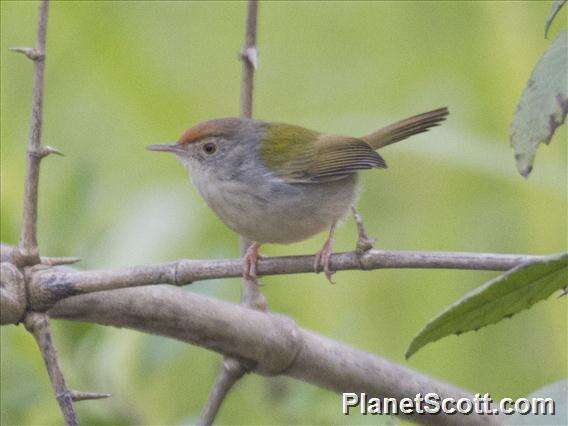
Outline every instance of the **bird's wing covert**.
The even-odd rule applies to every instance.
[[[370,147],[365,141],[356,138],[331,135],[326,135],[299,127],[282,124],[272,124],[268,130],[266,138],[262,143],[261,156],[268,168],[275,175],[290,183],[316,183],[336,180],[344,178],[360,170],[375,168],[386,168],[386,164],[383,158]]]

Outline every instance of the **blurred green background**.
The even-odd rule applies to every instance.
[[[567,250],[566,125],[559,130],[549,147],[540,148],[532,175],[526,181],[517,174],[508,139],[509,123],[533,66],[549,44],[542,36],[550,2],[269,2],[259,5],[260,68],[256,78],[255,116],[343,134],[362,135],[390,122],[443,105],[449,105],[452,115],[444,126],[382,151],[390,169],[364,173],[360,205],[369,233],[378,238],[378,248],[401,249],[530,253],[543,254]],[[84,2],[54,2],[50,9],[45,96],[44,143],[59,148],[67,156],[50,158],[42,165],[39,229],[40,252],[52,256],[81,256],[84,268],[105,268],[186,258],[221,258],[238,256],[237,237],[208,209],[173,158],[146,152],[145,145],[176,139],[185,128],[205,119],[238,114],[241,65],[236,59],[243,39],[246,4],[238,2]],[[403,355],[413,336],[442,308],[498,273],[458,271],[389,270],[337,273],[335,287],[313,274],[264,278],[263,290],[272,310],[293,317],[301,326],[409,366],[437,378],[495,397],[520,397],[567,375],[567,304],[554,297],[500,324],[430,345],[406,362]],[[54,321],[55,338],[68,381],[75,389],[112,392],[112,399],[77,404],[83,424],[188,424],[196,420],[218,371],[220,355],[171,340],[127,330]],[[7,47],[31,45],[35,39],[38,3],[1,1],[1,242],[18,243],[32,84],[32,64],[26,58],[10,53]],[[340,396],[297,381],[250,376],[238,384],[220,413],[219,424],[282,424],[377,423],[377,418],[340,415]],[[62,424],[37,347],[22,327],[1,327],[1,424]],[[237,302],[241,286],[238,279],[196,283],[186,290]],[[299,245],[264,247],[267,255],[314,253],[322,244],[323,234]],[[357,230],[350,219],[338,232],[336,251],[353,249]],[[554,23],[552,38],[567,20],[564,10]]]

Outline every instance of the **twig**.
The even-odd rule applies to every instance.
[[[254,72],[258,65],[258,54],[256,42],[258,4],[257,0],[249,0],[247,6],[245,41],[241,52],[242,68],[241,101],[241,116],[252,119],[254,81]],[[230,357],[225,357],[220,371],[200,417],[200,425],[208,426],[212,424],[224,400],[232,388],[252,367]],[[266,300],[259,290],[259,284],[256,276],[243,275],[241,302],[244,306],[255,309],[266,310]],[[251,242],[241,236],[240,241],[240,254],[244,256]]]
[[[442,398],[451,397],[458,399],[472,394],[375,355],[361,351],[300,328],[289,317],[269,312],[265,313],[169,286],[153,286],[144,288],[124,289],[72,297],[58,303],[48,312],[50,317],[133,329],[144,332],[158,334],[200,346],[240,360],[247,360],[257,367],[253,372],[269,376],[283,374],[335,392],[364,392],[370,396],[393,397],[398,399],[422,393],[435,392]],[[498,423],[501,416],[472,415],[424,415],[413,417],[412,422],[443,425],[488,424]]]
[[[368,251],[372,249],[375,242],[374,238],[368,236],[365,229],[363,220],[361,214],[356,210],[355,206],[352,206],[352,212],[357,226],[358,232],[358,238],[356,246],[356,250],[357,254],[361,255]]]
[[[44,76],[46,49],[46,34],[49,4],[48,0],[43,0],[40,5],[36,48],[13,48],[14,52],[21,52],[34,61],[35,66],[32,108],[28,146],[28,165],[25,183],[24,198],[23,221],[19,248],[21,252],[20,265],[31,265],[39,263],[39,252],[37,244],[37,216],[38,200],[39,170],[41,159],[48,153],[41,146],[41,140],[43,109]]]
[[[64,377],[59,367],[57,353],[52,340],[50,328],[47,314],[31,312],[26,315],[24,322],[26,328],[34,337],[41,352],[43,358],[59,405],[64,417],[66,425],[71,426],[75,426],[78,424],[75,412],[73,406],[73,399],[72,394],[67,387]]]
[[[201,413],[198,423],[199,426],[207,426],[212,424],[220,409],[221,405],[230,391],[239,379],[243,377],[246,372],[245,368],[241,362],[231,357],[224,357],[223,364],[212,389],[208,397],[208,399]]]
[[[254,77],[254,72],[258,67],[258,52],[256,44],[257,34],[257,26],[258,4],[256,0],[248,0],[247,12],[245,41],[241,52],[242,66],[241,101],[241,115],[246,118],[251,118],[253,109]]]
[[[242,259],[227,259],[225,260],[181,260],[167,263],[106,270],[77,271],[54,268],[47,268],[34,273],[28,286],[29,304],[36,309],[48,308],[57,301],[70,296],[87,293],[138,286],[143,286],[160,284],[185,285],[202,280],[236,277],[242,277]],[[355,251],[335,254],[331,256],[331,267],[332,271],[388,269],[447,269],[504,271],[524,263],[542,260],[547,256],[483,253],[445,252],[388,251],[372,249],[361,254]],[[314,255],[272,257],[259,259],[257,270],[258,276],[306,273],[313,273]]]

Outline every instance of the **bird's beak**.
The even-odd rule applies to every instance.
[[[171,144],[155,144],[147,146],[147,149],[151,151],[171,152],[174,153],[184,153],[187,151],[178,143],[175,143]]]

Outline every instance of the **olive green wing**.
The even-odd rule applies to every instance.
[[[270,124],[265,137],[261,143],[261,157],[269,170],[275,175],[290,183],[312,183],[332,181],[345,178],[360,170],[375,168],[387,168],[386,164],[383,158],[370,147],[365,141],[356,138],[323,134],[300,127],[283,124]]]

